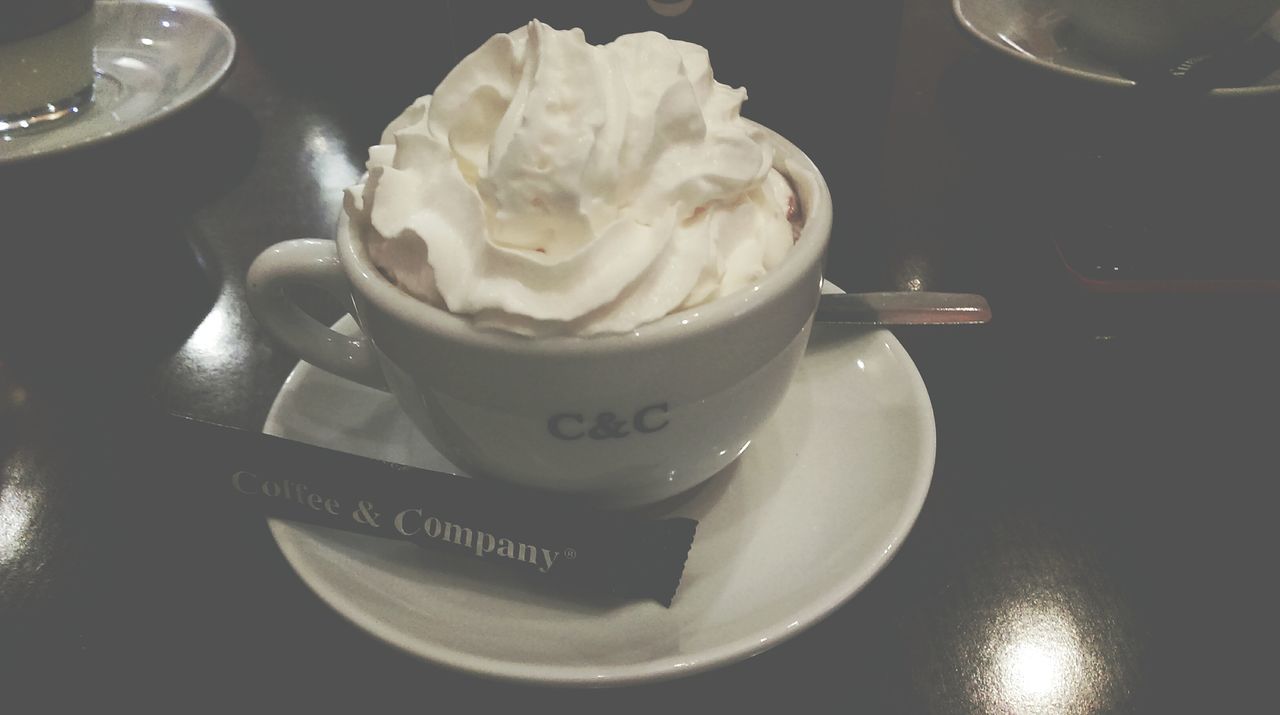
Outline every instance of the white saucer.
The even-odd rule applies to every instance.
[[[1108,62],[1092,55],[1075,34],[1070,22],[1054,0],[952,0],[953,11],[961,26],[979,40],[1000,52],[1036,66],[1097,84],[1118,87],[1135,87],[1135,82],[1123,76]],[[1209,92],[1210,96],[1225,97],[1261,96],[1280,91],[1280,67],[1266,77],[1248,86],[1215,88]],[[1276,14],[1263,31],[1275,38],[1280,37],[1280,13]]]
[[[94,99],[77,117],[61,120],[49,128],[27,133],[0,133],[0,164],[50,155],[97,142],[144,127],[180,109],[209,92],[230,68],[235,54],[235,38],[229,29],[215,17],[175,6],[147,3],[99,1],[95,8],[95,63],[98,73],[95,80]]]
[[[548,684],[593,686],[621,684],[687,675],[759,653],[813,625],[849,599],[891,559],[917,518],[931,481],[936,446],[933,409],[914,363],[891,332],[817,325],[800,371],[778,411],[737,463],[688,494],[650,509],[657,515],[689,515],[701,522],[672,608],[641,601],[607,609],[529,591],[488,571],[459,571],[454,561],[432,570],[432,554],[417,546],[272,519],[270,528],[287,561],[321,598],[360,627],[391,644],[430,661],[485,676]],[[285,383],[268,416],[265,433],[396,462],[456,472],[416,431],[391,397],[300,363]],[[349,330],[355,325],[348,316],[335,327]]]

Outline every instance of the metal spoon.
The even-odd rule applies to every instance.
[[[881,292],[838,294],[825,294],[821,296],[815,319],[816,322],[880,326],[985,324],[991,321],[991,308],[981,295],[920,291],[908,292]]]
[[[1264,79],[1280,67],[1280,20],[1274,17],[1265,26],[1243,41],[1206,54],[1200,54],[1182,58],[1174,62],[1129,64],[1119,67],[1122,74],[1133,80],[1139,88],[1167,94],[1174,97],[1188,97],[1218,88],[1244,87]]]

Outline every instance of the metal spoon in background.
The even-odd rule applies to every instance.
[[[1171,97],[1189,97],[1219,88],[1243,87],[1264,79],[1280,67],[1280,14],[1276,14],[1249,38],[1210,53],[1190,56],[1174,62],[1133,64],[1118,67],[1122,74],[1134,81],[1138,88],[1164,94]]]
[[[991,310],[986,300],[981,295],[920,291],[908,292],[881,292],[838,294],[822,294],[815,318],[815,322],[878,326],[986,324],[992,319]]]

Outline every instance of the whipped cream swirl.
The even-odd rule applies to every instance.
[[[344,207],[375,265],[401,289],[426,302],[473,319],[478,325],[533,336],[625,332],[681,309],[693,307],[751,285],[781,261],[795,240],[792,218],[796,200],[788,182],[773,167],[773,151],[759,130],[739,116],[747,92],[714,81],[706,49],[652,32],[625,35],[606,45],[590,45],[579,28],[561,32],[536,21],[511,33],[495,35],[453,69],[432,94],[418,99],[388,126],[370,154],[365,178],[346,192]]]

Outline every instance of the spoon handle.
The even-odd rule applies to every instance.
[[[1118,67],[1122,74],[1135,81],[1137,87],[1175,98],[1193,97],[1218,88],[1247,87],[1266,78],[1280,67],[1280,15],[1276,15],[1261,29],[1248,38],[1213,52],[1189,56],[1174,62],[1131,64]]]
[[[922,291],[909,292],[881,292],[838,294],[825,294],[821,296],[815,318],[815,322],[884,326],[912,325],[985,324],[991,320],[991,310],[984,297],[974,294],[944,293]]]

